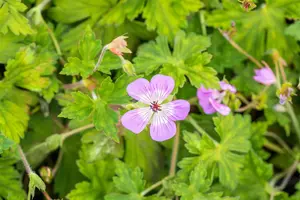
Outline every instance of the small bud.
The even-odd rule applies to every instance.
[[[123,60],[122,65],[124,71],[127,75],[132,76],[136,75],[134,66],[133,65],[131,62],[127,60]]]
[[[300,76],[299,79],[297,87],[300,91]]]
[[[280,113],[285,112],[286,112],[286,108],[282,105],[281,104],[277,104],[272,108],[277,112],[282,112]]]
[[[50,183],[51,183],[53,176],[52,177],[52,172],[51,168],[47,167],[48,166],[45,166],[41,167],[39,171],[40,175],[45,182],[49,184]]]
[[[248,12],[254,9],[255,7],[256,9],[256,4],[252,1],[254,0],[240,0],[238,1],[242,3],[241,7],[247,12]]]
[[[93,91],[96,87],[96,81],[91,79],[92,78],[87,78],[89,79],[83,79],[82,82],[85,87],[89,89],[87,90]]]

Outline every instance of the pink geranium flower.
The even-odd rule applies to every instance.
[[[203,110],[205,114],[212,114],[216,112],[218,112],[223,115],[227,115],[230,113],[231,109],[227,106],[221,103],[227,91],[231,93],[236,93],[236,88],[233,86],[223,81],[220,82],[221,91],[219,91],[215,89],[207,89],[202,86],[202,87],[198,89],[197,94],[199,101],[199,103]]]
[[[271,85],[275,83],[276,83],[276,77],[273,72],[269,67],[265,67],[260,69],[255,70],[255,76],[252,78],[256,81],[260,83],[269,86],[267,85]]]
[[[135,99],[145,104],[145,107],[140,108],[129,111],[122,116],[121,121],[124,127],[137,134],[144,130],[148,123],[151,123],[150,128],[150,134],[152,139],[156,141],[162,141],[167,140],[173,137],[176,133],[176,126],[175,121],[180,120],[184,120],[187,116],[190,110],[190,105],[188,101],[182,100],[177,100],[166,103],[162,102],[170,95],[174,88],[174,81],[172,77],[161,75],[155,75],[150,82],[144,78],[140,78],[131,83],[127,87],[127,91],[130,96]]]

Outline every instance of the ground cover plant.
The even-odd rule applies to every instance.
[[[300,102],[299,98],[300,80],[300,0],[86,0],[0,0],[0,60],[1,70],[0,93],[0,199],[14,200],[35,199],[105,200],[300,200]]]

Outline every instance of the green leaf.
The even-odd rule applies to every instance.
[[[288,35],[292,36],[297,40],[299,41],[300,39],[300,21],[296,21],[296,22],[292,24],[285,29],[285,34]]]
[[[212,140],[205,136],[201,142],[202,150],[201,157],[208,168],[212,167],[216,164],[218,164],[219,174],[219,179],[221,184],[227,187],[232,189],[236,187],[238,179],[238,175],[241,168],[243,166],[244,154],[248,152],[250,148],[250,144],[249,139],[251,132],[251,128],[250,117],[246,116],[242,117],[241,115],[230,115],[223,117],[213,118],[215,126],[216,131],[220,137],[220,143],[218,144],[212,142]]]
[[[79,157],[78,152],[79,147],[80,149],[80,137],[79,135],[75,135],[66,140],[60,150],[62,154],[62,159],[56,175],[55,174],[54,187],[54,191],[60,195],[60,197],[63,197],[67,195],[75,185],[77,183],[81,181],[83,181],[83,177],[80,173],[78,168],[76,165],[76,161]]]
[[[113,180],[116,187],[119,191],[129,194],[132,193],[139,193],[143,191],[145,185],[145,181],[143,179],[143,174],[139,167],[132,169],[126,166],[123,162],[116,160],[116,172],[117,176],[114,177]]]
[[[148,75],[161,67],[160,73],[174,77],[176,87],[182,87],[186,81],[186,75],[193,86],[198,87],[202,85],[212,88],[219,87],[218,82],[218,78],[216,77],[216,73],[212,68],[203,66],[210,63],[211,55],[207,53],[201,53],[210,46],[210,41],[208,37],[201,36],[193,34],[186,35],[184,32],[178,32],[174,40],[174,49],[172,53],[169,47],[167,37],[162,36],[156,37],[156,42],[152,41],[141,46],[138,51],[138,56],[134,58],[137,73],[145,73]]]
[[[184,131],[183,134],[183,138],[186,143],[185,142],[185,146],[190,153],[192,154],[196,154],[196,155],[201,153],[201,148],[200,144],[201,138],[199,134],[197,133],[191,133],[187,131]]]
[[[36,173],[32,172],[29,175],[29,186],[28,197],[27,199],[29,200],[33,198],[35,194],[35,188],[37,188],[42,191],[45,191],[46,187],[45,183],[43,181]]]
[[[14,167],[13,165],[16,163],[16,159],[11,156],[12,152],[6,152],[6,154],[5,155],[1,155],[0,162],[0,174],[1,172],[0,181],[0,198],[6,199],[17,200],[24,200],[26,195],[25,196],[25,191],[23,190],[21,180],[21,176],[18,172]]]
[[[235,194],[240,196],[241,199],[254,200],[260,199],[261,200],[268,200],[269,196],[265,188],[273,174],[272,165],[270,164],[265,163],[258,155],[253,152],[250,152],[246,157],[246,162],[245,167],[240,174],[239,180],[239,184],[235,192],[234,191]],[[251,191],[255,191],[256,192],[251,192]]]
[[[235,67],[234,66],[234,70],[237,75],[232,79],[231,83],[236,87],[238,91],[243,92],[244,92],[245,95],[249,95],[249,96],[256,93],[259,93],[263,87],[262,85],[256,82],[253,78],[253,77],[255,74],[253,65],[239,65]]]
[[[24,137],[24,133],[27,128],[29,118],[26,110],[26,106],[21,107],[16,104],[12,102],[7,100],[2,100],[4,101],[0,101],[0,131],[8,138],[12,140],[17,143],[21,142],[19,141],[21,140],[19,139]]]
[[[189,186],[185,183],[176,183],[173,185],[176,195],[182,197],[179,199],[186,200],[226,200],[236,200],[239,198],[227,197],[222,197],[222,192],[208,192],[210,191],[210,187],[212,183],[210,179],[210,178],[207,177],[208,174],[206,170],[202,164],[200,162],[191,173],[189,179]]]
[[[148,30],[154,30],[156,29],[159,34],[168,36],[170,39],[175,37],[175,35],[181,28],[186,26],[186,18],[191,12],[195,12],[204,5],[198,0],[148,0],[143,12],[143,16],[146,20],[145,22],[147,26]]]
[[[116,125],[118,122],[118,114],[110,108],[109,107],[106,102],[105,102],[101,100],[97,100],[94,105],[95,112],[94,114],[94,118],[93,118],[95,126],[97,130],[103,130],[106,135],[110,137],[117,142],[119,142],[118,131],[116,127]]]
[[[21,12],[23,12],[28,8],[24,5],[26,4],[21,3],[21,0],[1,0],[0,3],[0,33],[6,34],[9,30],[16,35],[22,34],[23,35],[32,34],[33,32],[28,22],[28,19],[21,14]]]
[[[5,137],[4,135],[0,134],[0,154],[2,154],[2,152],[8,149],[14,145],[15,143],[11,140]]]
[[[85,133],[81,139],[82,143],[84,144],[82,148],[85,149],[82,151],[86,154],[83,155],[89,163],[90,162],[94,162],[95,160],[104,159],[108,156],[112,155],[115,157],[121,158],[122,157],[124,152],[122,144],[118,144],[113,141],[108,137],[106,136],[100,131],[94,129]]]
[[[24,37],[22,36],[17,36],[12,33],[10,33],[4,34],[0,33],[0,63],[5,63],[10,59],[14,57],[16,53],[20,48],[20,47],[24,46]]]
[[[153,141],[150,137],[149,132],[145,131],[137,135],[127,131],[125,133],[125,155],[124,159],[126,163],[129,167],[139,167],[143,170],[145,178],[148,180],[158,181],[156,180],[160,177],[161,173],[160,169],[163,167],[163,163],[159,163],[160,159],[164,159],[160,156],[161,150],[157,142]]]
[[[251,124],[251,139],[250,137],[252,149],[260,156],[262,156],[265,158],[268,156],[266,152],[263,149],[264,142],[265,140],[264,136],[267,131],[268,127],[268,123],[266,122],[256,122]]]
[[[112,8],[101,18],[100,23],[104,25],[105,24],[109,25],[110,24],[114,24],[119,25],[123,23],[125,19],[129,19],[131,21],[139,15],[142,11],[144,7],[145,1],[146,0],[127,0],[123,1],[120,1]]]
[[[93,106],[94,102],[93,101],[90,97],[85,94],[81,92],[73,92],[71,93],[73,100],[73,102],[71,102],[65,107],[63,109],[59,116],[59,117],[63,117],[71,119],[76,119],[81,120],[85,119],[89,117],[93,111]]]
[[[218,143],[214,141],[205,135],[202,137],[199,145],[199,138],[186,132],[184,138],[187,142],[186,146],[190,152],[200,156],[189,158],[184,158],[178,165],[183,169],[180,173],[183,178],[193,169],[200,159],[208,172],[211,179],[214,177],[215,170],[218,170],[219,179],[221,184],[228,188],[233,189],[237,186],[239,173],[243,165],[245,155],[249,150],[251,145],[249,139],[251,132],[250,116],[232,115],[227,116],[221,116],[213,118],[214,123],[216,127],[215,129],[220,138],[220,142]]]
[[[53,77],[50,80],[50,85],[46,88],[44,88],[41,92],[42,95],[49,104],[54,97],[55,95],[59,90],[60,82],[55,76],[51,76]]]
[[[89,179],[89,182],[85,181],[78,183],[75,187],[67,196],[68,199],[73,200],[83,200],[81,199],[90,200],[103,200],[105,195],[111,191],[113,186],[112,177],[114,176],[115,162],[110,158],[98,160],[91,162],[84,156],[89,154],[86,152],[87,148],[83,148],[80,152],[80,160],[76,161],[81,173]]]
[[[19,50],[14,59],[8,61],[6,68],[4,81],[29,90],[36,92],[41,92],[44,88],[48,88],[50,84],[50,80],[48,76],[52,74],[55,69],[56,55],[50,52],[39,52],[38,48],[34,45],[29,45]]]
[[[211,61],[210,66],[220,73],[224,73],[225,68],[226,69],[235,68],[235,66],[242,64],[241,63],[245,58],[245,57],[230,45],[227,40],[225,40],[219,32],[219,31],[215,30],[213,33],[211,40],[212,40],[212,44],[210,48],[209,46],[208,52],[212,54],[213,56],[212,60]]]
[[[224,9],[215,10],[211,15],[208,15],[207,24],[211,26],[229,28],[233,20],[235,22],[237,30],[243,30],[241,31],[237,31],[236,35],[233,39],[239,44],[248,52],[255,57],[262,58],[266,52],[272,49],[277,49],[284,58],[291,59],[293,54],[297,52],[299,48],[295,40],[291,37],[287,37],[284,33],[286,26],[285,17],[290,15],[295,9],[294,7],[300,6],[299,2],[295,2],[294,0],[280,0],[268,1],[264,4],[251,12],[244,12],[240,6],[238,1],[226,0],[223,3]],[[299,11],[298,16],[299,18]]]
[[[108,77],[102,81],[101,85],[100,86],[98,90],[97,88],[97,93],[99,94],[100,98],[110,104],[125,104],[130,102],[131,98],[128,96],[126,88],[127,85],[139,77],[130,77],[125,74],[123,74],[117,79],[115,83],[113,83],[110,77]]]
[[[271,108],[269,108],[264,110],[264,113],[266,117],[268,122],[270,125],[275,123],[277,122],[285,131],[287,136],[291,135],[290,134],[291,129],[290,131],[291,125],[290,127],[291,121],[289,117],[288,117],[286,113],[277,112],[273,109]]]
[[[78,47],[80,58],[74,57],[70,57],[68,58],[68,62],[64,67],[60,74],[71,75],[78,75],[80,74],[83,78],[87,78],[88,76],[92,74],[95,64],[96,64],[94,59],[97,56],[101,49],[101,42],[100,40],[96,40],[96,36],[95,35],[90,27],[87,27],[84,34],[79,42]]]
[[[77,22],[88,18],[92,18],[94,20],[98,19],[98,18],[109,10],[113,4],[112,1],[104,1],[92,0],[88,2],[87,4],[85,0],[79,0],[75,2],[71,0],[55,0],[54,3],[55,6],[49,9],[49,16],[53,19],[58,22],[70,24],[71,23]]]

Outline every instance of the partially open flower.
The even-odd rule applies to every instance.
[[[291,83],[284,83],[280,89],[277,93],[277,94],[279,97],[279,103],[282,105],[284,105],[286,102],[287,101],[291,102],[292,98],[292,97],[290,96],[295,95],[294,90]]]
[[[259,82],[260,83],[268,86],[269,85],[275,84],[276,82],[276,78],[272,70],[268,67],[266,67],[259,69],[255,70],[255,76],[253,77],[255,81]]]
[[[205,114],[212,114],[216,112],[218,112],[223,115],[227,115],[229,114],[231,110],[228,106],[221,103],[226,94],[227,91],[231,93],[236,93],[236,88],[233,86],[229,84],[224,81],[221,81],[220,84],[222,90],[220,91],[219,91],[215,89],[207,89],[202,86],[202,87],[198,89],[197,94],[199,101],[199,103],[203,110]]]
[[[125,39],[129,38],[125,36],[120,36],[116,38],[113,41],[107,45],[107,48],[113,53],[119,56],[122,56],[124,52],[125,53],[131,53],[131,50],[127,48],[127,43]]]

